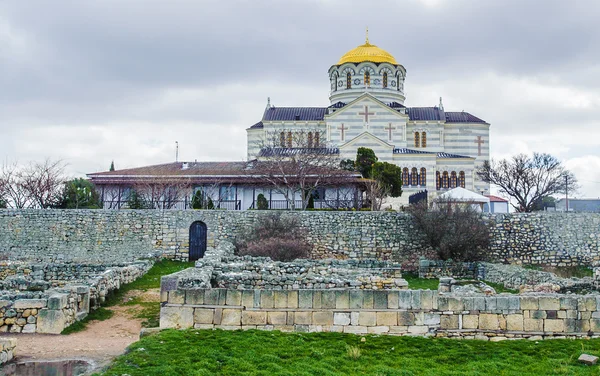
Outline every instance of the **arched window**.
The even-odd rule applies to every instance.
[[[417,186],[419,183],[418,175],[418,171],[416,167],[413,167],[411,171],[411,186]]]
[[[420,171],[419,182],[421,186],[426,186],[426,170],[424,167],[420,169]]]
[[[334,75],[333,84],[333,91],[337,91],[337,86],[338,76],[339,78],[337,71]]]
[[[426,132],[422,132],[421,135],[421,145],[424,149],[427,145],[427,143]]]
[[[402,171],[402,184],[405,185],[410,185],[409,175],[409,171],[408,168],[404,167]]]
[[[415,132],[414,135],[414,144],[415,148],[419,148],[420,146],[420,134],[419,132]]]
[[[351,73],[349,71],[346,76],[346,85],[347,89],[351,89],[351,81],[352,81],[351,77]]]
[[[315,132],[314,137],[314,147],[319,147],[320,145],[320,134],[317,130],[317,132]]]
[[[287,135],[287,147],[292,147],[292,132],[288,132]]]
[[[441,186],[441,181],[440,172],[438,171],[436,171],[436,189],[439,190],[440,190]]]
[[[446,171],[444,171],[442,175],[442,188],[448,188],[449,183],[449,179],[448,172]]]
[[[282,131],[280,134],[279,142],[281,147],[285,147],[285,132]]]
[[[460,171],[459,174],[459,183],[460,187],[465,188],[465,173],[464,171]]]
[[[364,74],[364,82],[365,86],[369,86],[370,84],[370,73],[369,71],[365,71]]]
[[[313,134],[312,132],[308,132],[307,141],[307,143],[309,148],[313,148]]]
[[[451,172],[450,183],[450,188],[456,188],[457,186],[457,175],[455,171],[453,171]]]
[[[389,73],[385,72],[383,74],[383,88],[387,88],[388,84],[388,74]]]

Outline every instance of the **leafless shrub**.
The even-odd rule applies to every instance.
[[[267,257],[277,261],[290,261],[299,258],[307,258],[312,246],[306,241],[307,231],[299,226],[299,222],[296,217],[282,216],[280,212],[267,215],[259,217],[254,226],[248,231],[242,234],[236,241],[237,250],[237,254],[241,256],[245,255]]]

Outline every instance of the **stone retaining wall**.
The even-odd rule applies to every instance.
[[[230,241],[243,229],[247,229],[260,216],[270,214],[266,211],[176,210],[123,210],[119,211],[99,210],[14,210],[0,209],[0,254],[12,260],[22,258],[47,262],[63,262],[100,263],[131,261],[150,255],[160,255],[181,260],[188,259],[189,227],[195,221],[203,221],[208,226],[208,246],[214,246],[224,240]],[[309,233],[309,239],[313,245],[312,258],[397,260],[407,268],[417,269],[419,256],[431,257],[431,251],[427,249],[410,216],[404,213],[374,212],[284,212],[283,215],[296,216]],[[514,263],[546,264],[558,266],[600,262],[600,213],[531,213],[527,214],[492,214],[490,255],[498,261]]]
[[[8,362],[12,360],[15,354],[17,342],[16,338],[4,338],[0,337],[0,366],[3,364]]]
[[[177,289],[163,291],[160,328],[185,328],[258,329],[292,331],[342,332],[360,334],[366,333],[471,338],[497,340],[509,338],[522,338],[587,337],[600,335],[600,295],[563,295],[553,294],[484,296],[486,295],[460,296],[424,290],[391,290],[383,291],[361,290],[243,290],[221,289]]]

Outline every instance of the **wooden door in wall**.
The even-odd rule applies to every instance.
[[[194,261],[199,259],[203,257],[206,251],[207,243],[207,228],[206,224],[200,221],[196,221],[190,226],[189,237],[189,261]]]

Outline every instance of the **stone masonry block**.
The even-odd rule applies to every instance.
[[[483,313],[485,314],[480,314],[479,319],[479,329],[486,330],[498,330],[499,328],[499,324],[498,315],[496,314],[491,314]]]
[[[54,294],[49,297],[47,302],[48,308],[48,309],[53,310],[60,310],[66,307],[68,302],[68,295],[66,294]]]
[[[263,290],[261,291],[260,302],[260,307],[263,309],[269,309],[274,307],[274,299],[273,297],[274,295],[272,290]]]
[[[48,334],[60,334],[66,326],[66,317],[62,310],[56,310],[42,309],[38,312],[37,325],[37,333]],[[162,321],[162,308],[161,310],[161,323]],[[164,309],[169,307],[163,307]]]
[[[221,325],[222,318],[223,312],[223,308],[215,308],[214,313],[214,324],[217,325]]]
[[[413,308],[413,309],[417,309],[421,308],[421,294],[423,290],[412,290],[411,293],[411,304]]]
[[[479,319],[478,315],[463,315],[462,320],[462,328],[465,329],[477,329],[479,325]]]
[[[449,297],[447,296],[439,296],[438,299],[438,310],[443,311],[449,311]]]
[[[553,332],[555,333],[560,332],[564,332],[565,327],[564,326],[564,320],[558,319],[545,319],[544,322],[544,331],[547,332]]]
[[[398,314],[398,324],[396,325],[403,326],[410,326],[415,325],[415,317],[414,313],[406,311],[399,311]]]
[[[363,295],[363,309],[373,309],[374,303],[373,291],[371,290],[364,290],[362,291]]]
[[[335,309],[336,307],[336,291],[330,291],[326,290],[321,292],[321,308],[324,309]]]
[[[412,291],[410,290],[403,290],[399,291],[399,309],[412,309],[412,297],[411,295]]]
[[[274,308],[287,308],[288,306],[288,291],[284,290],[275,290],[273,293]]]
[[[560,302],[559,298],[553,297],[540,297],[539,300],[539,309],[542,310],[559,310],[560,308]]]
[[[524,329],[524,318],[522,314],[510,314],[506,316],[507,328],[508,331],[523,331]]]
[[[486,307],[485,302],[486,304],[485,298],[483,297],[474,297],[473,300],[473,306],[474,310],[479,311],[485,311]]]
[[[312,308],[317,309],[321,309],[322,305],[322,292],[318,290],[313,290],[313,299]]]
[[[505,296],[497,296],[496,299],[496,308],[497,310],[506,311],[509,309],[509,298]]]
[[[258,289],[254,289],[253,292],[253,307],[256,308],[260,308],[261,306],[261,291],[263,290]]]
[[[350,290],[349,295],[349,308],[352,309],[361,309],[363,305],[363,291],[361,290]]]
[[[13,307],[15,309],[20,309],[35,308],[39,309],[41,308],[45,308],[47,304],[47,300],[45,299],[19,299],[14,302]]]
[[[290,308],[298,308],[299,300],[299,294],[298,290],[290,290],[286,293],[288,293],[288,300],[287,307]]]
[[[252,290],[242,290],[242,305],[246,308],[259,308],[254,306],[254,291]]]
[[[193,318],[194,324],[213,324],[214,322],[214,309],[210,308],[196,308],[194,309]]]
[[[388,296],[387,291],[380,290],[376,290],[374,291],[373,292],[373,308],[376,309],[387,309],[388,305]]]
[[[440,325],[440,314],[432,313],[425,313],[422,322],[423,325],[432,326],[436,326]],[[399,318],[399,323],[400,321],[400,316]]]
[[[530,311],[530,318],[535,319],[546,319],[547,315],[546,311],[540,310],[536,310],[538,311]]]
[[[543,330],[543,321],[545,320],[539,319],[530,319],[524,318],[524,331],[529,332],[542,332]]]
[[[242,312],[242,325],[266,325],[267,323],[267,318],[266,320],[267,313],[264,311],[249,311],[247,310]]]
[[[272,325],[286,325],[287,323],[287,312],[279,311],[271,311],[267,312],[267,324]]]
[[[494,296],[488,296],[490,297],[485,297],[485,311],[488,312],[493,312],[497,310],[497,298]]]
[[[231,290],[231,289],[226,291],[226,305],[229,306],[241,306],[241,291],[237,290]]]
[[[344,326],[346,325],[350,325],[351,320],[350,317],[350,313],[348,312],[335,312],[334,315],[334,325]]]
[[[421,309],[426,311],[434,309],[433,301],[434,299],[434,291],[430,290],[422,290],[421,293],[421,300],[420,298],[421,304]]]
[[[535,297],[523,296],[525,297],[521,297],[521,309],[524,310],[539,310],[539,298]]]
[[[600,319],[591,319],[589,320],[590,324],[590,330],[595,333],[600,333]]]
[[[221,321],[220,325],[235,326],[241,326],[241,316],[242,310],[240,309],[224,309],[223,308]],[[240,300],[241,298],[241,293],[240,295]]]
[[[464,306],[461,298],[451,297],[449,298],[448,299],[448,310],[450,311],[459,312],[464,310]]]
[[[161,308],[160,315],[160,328],[169,328],[180,329],[189,328],[193,326],[194,322],[194,308],[190,307],[174,307],[166,306]],[[39,331],[39,317],[38,319],[38,333]],[[172,291],[168,292],[171,293]]]
[[[474,297],[462,297],[463,305],[464,307],[464,311],[473,311],[474,309]]]
[[[399,292],[394,290],[390,290],[392,291],[388,291],[387,304],[388,302],[387,308],[390,309],[398,309],[399,305]]]
[[[218,305],[219,303],[220,290],[218,289],[206,289],[205,291],[204,300],[204,304],[207,305]]]
[[[441,315],[440,318],[440,328],[448,330],[449,329],[459,329],[459,315]]]
[[[366,326],[345,326],[343,329],[344,333],[360,334],[364,334],[368,333],[368,330]]]
[[[390,327],[388,326],[375,326],[373,327],[368,327],[367,329],[369,334],[382,334],[387,333],[390,331]]]
[[[571,297],[562,297],[559,299],[560,303],[560,309],[563,310],[577,310],[578,303],[577,302],[577,298]]]
[[[204,304],[204,289],[190,289],[186,291],[185,302],[186,305],[200,305]]]
[[[376,321],[377,315],[376,317],[376,312],[361,312],[359,313],[358,324],[360,326],[374,326],[376,325]]]
[[[294,319],[294,324],[299,325],[311,325],[312,323],[312,312],[310,311],[298,311],[300,312],[295,312]]]
[[[185,290],[173,290],[168,292],[168,303],[173,304],[184,304],[185,302]]]
[[[395,312],[376,312],[376,316],[377,326],[394,326],[398,325],[398,316],[397,312],[393,311]]]
[[[335,296],[336,301],[335,306],[336,309],[348,309],[350,304],[350,300],[349,291],[347,290],[343,290],[341,291],[336,291]]]
[[[315,325],[330,326],[334,324],[333,316],[333,312],[329,311],[316,311],[318,312],[313,312],[312,324]]]
[[[520,297],[518,296],[511,296],[509,297],[508,298],[508,307],[509,311],[519,311],[521,308],[520,302]]]
[[[298,293],[298,308],[304,309],[308,309],[313,308],[313,291],[311,290],[299,290]]]

